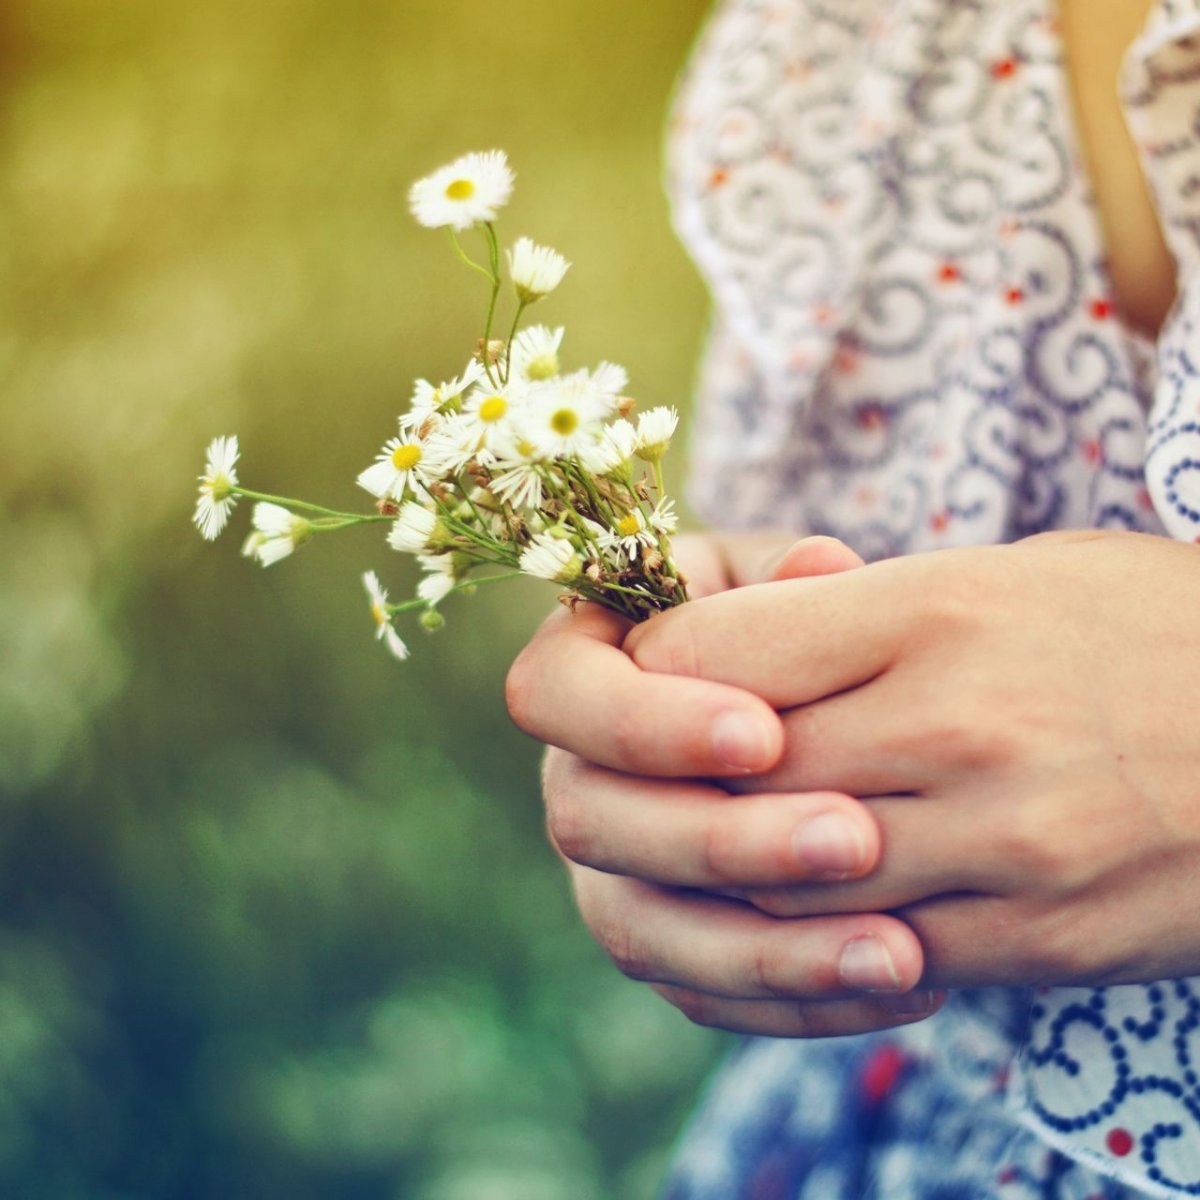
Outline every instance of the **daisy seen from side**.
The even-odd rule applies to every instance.
[[[235,467],[240,455],[237,436],[216,437],[208,446],[204,472],[199,478],[199,493],[192,521],[206,540],[214,540],[224,528],[237,500],[233,489],[239,485]]]

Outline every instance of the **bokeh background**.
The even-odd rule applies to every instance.
[[[358,575],[377,566],[396,595],[412,580],[370,532],[326,540],[266,573],[238,558],[248,505],[214,547],[188,527],[204,446],[214,434],[240,434],[245,485],[358,506],[354,477],[389,433],[416,376],[454,374],[476,334],[482,294],[440,237],[410,222],[403,201],[410,181],[464,150],[506,147],[520,177],[501,232],[548,241],[577,264],[539,317],[567,325],[570,364],[617,358],[647,403],[685,402],[704,319],[704,293],[672,237],[660,184],[663,119],[674,78],[705,14],[700,0],[601,5],[592,0],[205,0],[7,0],[0,10],[0,1196],[21,1198],[332,1197],[420,1200],[582,1200],[652,1196],[670,1143],[721,1043],[615,972],[578,926],[563,877],[541,837],[535,746],[509,726],[501,699],[504,669],[553,600],[550,591],[521,584],[448,607],[450,627],[401,668],[374,643]]]

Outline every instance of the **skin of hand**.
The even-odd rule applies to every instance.
[[[625,648],[643,672],[709,680],[757,694],[782,714],[787,750],[768,771],[725,783],[752,791],[751,806],[773,791],[782,807],[814,794],[857,796],[875,820],[879,842],[868,872],[839,882],[756,887],[769,847],[757,845],[724,873],[760,910],[785,918],[891,911],[918,934],[924,954],[921,988],[998,984],[1098,985],[1200,974],[1200,706],[1194,702],[1200,670],[1200,628],[1192,617],[1200,583],[1200,549],[1164,537],[1094,531],[1043,535],[1010,545],[938,551],[831,574],[724,591],[654,618],[628,635]],[[762,1004],[748,978],[704,1004],[707,1020],[732,1028],[752,1027]],[[682,860],[713,842],[711,830],[694,828],[654,847],[659,860]],[[625,844],[598,856],[606,868],[653,878],[653,865]]]
[[[746,690],[676,670],[645,672],[621,649],[631,629],[628,622],[594,605],[554,612],[515,662],[506,682],[509,709],[518,726],[549,745],[543,779],[550,839],[567,865],[583,920],[623,972],[652,986],[696,1022],[779,1036],[832,1036],[909,1023],[936,1011],[942,996],[913,989],[925,966],[914,931],[894,916],[876,912],[791,919],[769,914],[738,898],[740,890],[865,877],[877,865],[882,843],[870,809],[847,795],[807,788],[804,794],[731,795],[728,784],[758,772],[775,793],[785,764],[784,722],[771,705]],[[857,554],[830,538],[810,538],[789,547],[791,536],[680,538],[674,545],[694,596],[712,596],[763,579],[819,576],[862,566]]]

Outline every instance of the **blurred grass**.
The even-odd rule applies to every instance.
[[[614,7],[576,0],[307,2],[16,0],[0,9],[0,456],[0,1194],[25,1198],[350,1197],[425,1200],[550,1200],[648,1196],[715,1043],[612,970],[579,927],[560,871],[541,839],[535,746],[510,728],[501,703],[504,667],[552,601],[548,590],[522,585],[449,608],[450,629],[401,669],[372,642],[357,575],[374,566],[401,592],[410,581],[370,536],[319,545],[265,574],[236,557],[246,507],[217,547],[204,546],[187,525],[204,446],[218,432],[241,435],[246,485],[358,505],[353,479],[391,428],[416,376],[454,373],[475,335],[481,297],[439,237],[409,222],[403,200],[410,180],[464,150],[504,146],[520,177],[501,231],[548,241],[577,265],[540,317],[568,326],[567,361],[621,360],[648,403],[685,398],[704,311],[702,291],[670,234],[658,180],[666,96],[703,14],[694,0]]]

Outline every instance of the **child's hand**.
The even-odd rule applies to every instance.
[[[775,770],[742,783],[755,789],[805,794],[826,789],[864,798],[882,833],[883,851],[878,869],[858,882],[772,889],[753,895],[762,909],[780,915],[894,910],[919,933],[927,961],[922,987],[1023,983],[1084,984],[1141,981],[1200,974],[1200,629],[1194,616],[1200,591],[1200,550],[1161,537],[1096,532],[1045,535],[1011,546],[946,551],[886,562],[825,579],[802,580],[728,592],[663,615],[631,633],[626,647],[643,670],[704,677],[755,692],[785,713],[788,753]],[[736,1004],[717,1016],[738,1019]]]
[[[747,693],[708,681],[646,675],[619,649],[629,626],[601,609],[554,613],[515,664],[509,679],[510,710],[521,727],[557,747],[546,756],[545,787],[551,837],[568,863],[582,916],[626,974],[655,982],[659,991],[697,1021],[782,1036],[844,1034],[911,1021],[934,1010],[937,1000],[928,994],[906,995],[923,970],[919,944],[909,927],[885,914],[782,921],[715,892],[743,886],[862,876],[874,866],[880,843],[870,812],[847,796],[815,795],[734,800],[721,787],[662,776],[722,776],[726,779],[774,766],[784,746],[779,719],[770,707]],[[711,594],[766,574],[770,548],[776,560],[787,539],[677,542],[693,595]],[[820,574],[862,565],[856,556],[831,539],[810,539],[795,546],[776,566],[777,575]],[[883,995],[846,999],[865,988]]]

